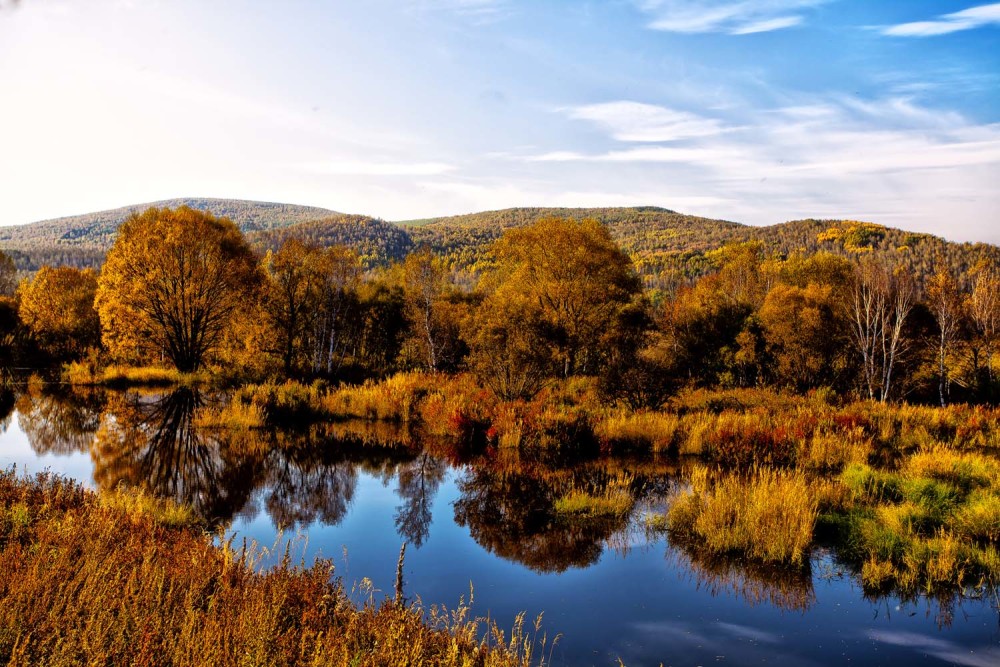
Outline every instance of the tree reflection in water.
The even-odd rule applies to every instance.
[[[459,482],[461,497],[455,504],[455,521],[460,525],[468,527],[474,540],[489,551],[503,558],[520,563],[537,572],[562,572],[572,567],[585,568],[597,562],[608,539],[627,525],[627,517],[610,520],[563,520],[555,514],[556,491],[542,473],[531,471],[525,466],[515,469],[484,465],[471,468]]]
[[[275,435],[276,444],[267,460],[266,495],[265,504],[268,514],[277,526],[287,529],[305,528],[317,521],[326,525],[337,525],[345,517],[355,493],[357,482],[357,466],[345,458],[340,448],[322,445],[314,429],[306,433],[280,433]]]
[[[666,558],[673,561],[676,569],[695,581],[698,589],[707,591],[712,597],[722,594],[735,595],[752,606],[768,603],[781,610],[805,612],[816,602],[811,569],[808,565],[802,568],[782,567],[731,556],[715,554],[694,545],[682,543],[672,543]]]
[[[16,395],[11,391],[5,387],[0,387],[0,432],[6,432],[10,425],[16,403]]]
[[[142,489],[152,494],[188,504],[214,528],[226,523],[246,504],[261,472],[260,456],[235,451],[220,434],[197,429],[194,417],[204,399],[196,389],[184,387],[163,395],[144,396],[136,392],[109,394],[108,408],[93,441],[94,478],[100,489],[111,489],[122,486]]]
[[[16,399],[19,426],[26,436],[32,449],[40,455],[51,454],[65,455],[88,452],[100,424],[105,404],[104,392],[89,390],[70,390],[57,392],[43,391],[29,384],[29,388]]]
[[[399,535],[417,548],[421,547],[428,536],[432,519],[431,508],[434,498],[446,474],[447,466],[445,462],[423,451],[413,461],[399,465],[396,472],[398,483],[397,494],[403,502],[395,510],[395,524]]]

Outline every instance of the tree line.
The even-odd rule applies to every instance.
[[[529,398],[550,383],[573,376],[597,377],[605,397],[637,407],[656,407],[682,386],[731,387],[771,386],[802,392],[814,390],[878,400],[997,402],[1000,394],[996,355],[1000,325],[1000,267],[990,252],[960,272],[948,257],[929,273],[918,273],[905,250],[893,253],[772,252],[759,240],[736,242],[703,254],[703,269],[693,276],[663,269],[652,288],[605,226],[596,221],[551,217],[507,230],[489,248],[489,265],[475,281],[424,245],[384,269],[367,267],[356,251],[287,234],[265,251],[255,250],[232,221],[186,207],[135,213],[123,224],[101,270],[45,267],[18,285],[10,258],[0,260],[0,353],[5,366],[86,361],[93,364],[170,365],[185,373],[210,366],[234,369],[244,378],[322,378],[352,382],[416,367],[435,372],[470,371],[502,400]],[[863,249],[882,228],[840,227],[825,231]]]

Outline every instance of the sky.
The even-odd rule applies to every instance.
[[[519,206],[661,206],[690,214],[762,225],[809,217],[859,219],[964,241],[1000,241],[1000,4],[960,0],[268,0],[0,0],[0,226],[175,197],[226,197],[305,204],[399,220]]]

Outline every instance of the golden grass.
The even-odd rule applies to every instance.
[[[63,376],[66,381],[74,385],[137,386],[164,386],[206,384],[212,381],[212,374],[207,371],[200,371],[192,373],[183,373],[173,368],[156,366],[133,367],[121,366],[109,366],[101,369],[88,362],[73,362],[64,366]]]
[[[559,497],[553,505],[556,513],[565,517],[621,518],[630,513],[635,503],[631,487],[636,477],[628,473],[618,473],[613,477],[600,489],[583,488],[575,486]]]
[[[287,556],[279,566],[265,571],[258,566],[262,551],[214,547],[210,537],[190,527],[168,527],[172,515],[129,495],[105,501],[67,481],[41,476],[26,480],[4,471],[0,476],[0,609],[0,663],[15,665],[127,664],[132,665],[443,665],[496,666],[540,664],[539,646],[544,653],[545,639],[519,616],[509,635],[491,623],[470,618],[467,605],[453,610],[369,599],[360,608],[352,603],[326,561],[307,568],[292,565]]]
[[[646,411],[637,412],[618,412],[597,422],[594,428],[595,434],[600,441],[611,449],[639,449],[657,452],[666,452],[676,448],[676,440],[680,432],[680,418],[675,414]]]
[[[818,513],[818,503],[802,473],[761,468],[752,471],[748,477],[737,475],[724,475],[712,482],[705,467],[693,470],[691,478],[691,489],[680,493],[674,500],[668,514],[669,528],[674,535],[693,539],[710,551],[716,553],[741,553],[760,561],[799,564],[804,562],[813,537],[813,531]]]

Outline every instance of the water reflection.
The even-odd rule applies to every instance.
[[[781,567],[730,556],[716,554],[682,543],[674,542],[674,549],[668,552],[668,558],[675,559],[676,569],[695,582],[697,590],[704,590],[714,597],[721,594],[736,596],[751,606],[767,603],[781,610],[803,612],[808,610],[816,601],[811,568],[807,566],[802,568]]]
[[[148,395],[132,392],[109,395],[108,405],[92,442],[91,452],[94,463],[94,479],[100,489],[110,489],[122,486],[142,489],[155,495],[188,504],[213,527],[224,524],[246,505],[261,470],[259,456],[245,454],[242,448],[234,448],[224,434],[198,429],[195,422],[196,411],[205,404],[203,396],[195,389],[181,387],[166,395]]]
[[[395,525],[399,534],[410,543],[419,548],[427,538],[432,520],[431,507],[434,498],[447,472],[447,466],[443,460],[424,452],[410,462],[400,465],[397,471],[398,485],[397,494],[403,502],[395,510]]]
[[[90,445],[99,426],[105,406],[105,392],[65,390],[58,392],[41,391],[38,387],[30,386],[16,400],[19,426],[26,435],[33,450],[39,454],[67,454],[89,451]]]
[[[267,461],[265,506],[268,514],[277,526],[288,529],[304,529],[317,522],[327,525],[335,525],[341,522],[349,510],[357,485],[357,465],[345,457],[342,449],[321,446],[316,433],[282,434],[275,442]]]
[[[677,461],[659,460],[529,458],[513,450],[477,449],[467,444],[429,440],[400,425],[368,422],[343,422],[307,425],[294,430],[270,431],[205,428],[198,415],[226,398],[184,388],[165,393],[98,391],[42,391],[33,386],[16,398],[0,391],[0,421],[9,420],[12,406],[17,410],[19,424],[36,454],[90,453],[94,480],[100,490],[128,486],[191,505],[211,528],[226,527],[237,517],[249,523],[263,512],[277,528],[294,531],[341,524],[351,512],[362,477],[374,477],[398,498],[392,515],[396,536],[416,548],[427,545],[434,523],[434,501],[455,469],[453,518],[484,551],[542,574],[594,566],[609,549],[624,554],[637,543],[657,542],[662,536],[645,534],[641,515],[648,506],[662,511],[685,474]],[[670,569],[680,572],[701,591],[737,598],[747,604],[804,612],[816,604],[812,570],[775,568],[735,558],[712,555],[692,545],[677,543],[667,548]],[[568,516],[556,510],[558,501],[572,490],[598,495],[623,478],[632,501],[627,512],[606,519]],[[949,626],[954,616],[954,594],[935,599],[937,624]],[[857,578],[857,564],[834,563],[850,578]],[[866,596],[874,606],[895,591],[880,591],[880,597]]]
[[[567,480],[568,470],[552,470],[528,463],[513,465],[509,463],[502,465],[484,465],[471,467],[459,482],[461,497],[455,504],[455,522],[468,528],[475,541],[495,555],[524,565],[537,572],[562,572],[571,568],[585,568],[597,562],[613,535],[626,530],[629,520],[627,516],[605,519],[568,519],[557,514],[555,505],[560,493],[573,480]],[[579,474],[587,473],[585,468]]]

